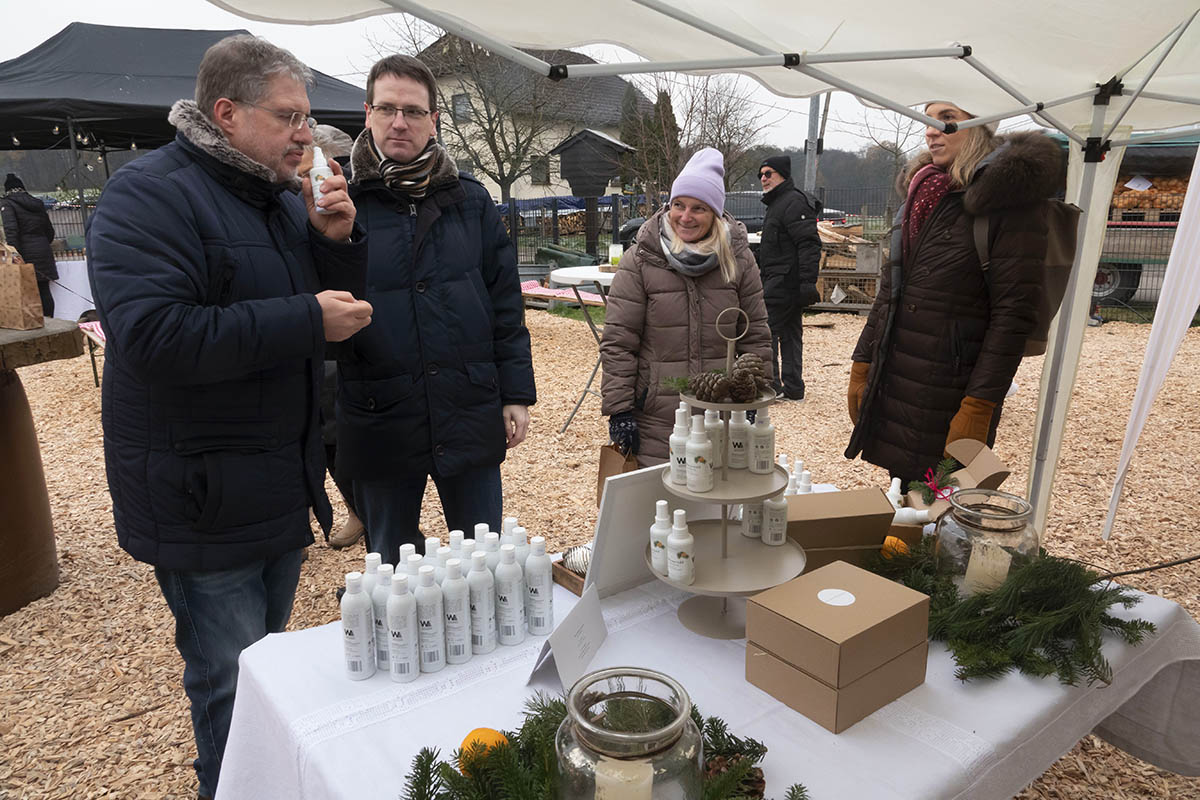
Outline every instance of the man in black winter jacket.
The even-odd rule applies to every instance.
[[[52,253],[51,245],[55,232],[44,205],[41,200],[27,193],[22,181],[16,174],[8,173],[4,185],[4,196],[0,201],[0,217],[3,221],[5,236],[9,244],[17,249],[23,259],[34,266],[44,316],[53,317],[54,303],[50,289],[50,281],[58,278],[56,263]]]
[[[437,87],[431,71],[418,59],[394,54],[374,64],[367,79],[366,127],[353,146],[351,194],[370,237],[367,298],[375,310],[374,325],[355,336],[339,353],[337,474],[353,482],[356,509],[367,527],[370,548],[395,565],[400,544],[421,542],[418,521],[428,478],[436,484],[448,527],[469,532],[480,522],[498,531],[502,514],[501,465],[507,451],[523,442],[529,423],[528,408],[536,399],[529,333],[524,325],[515,249],[484,186],[460,171],[435,137]]]
[[[759,175],[763,190],[763,202],[767,205],[758,256],[768,320],[772,335],[775,362],[776,388],[787,399],[802,400],[806,394],[802,373],[802,310],[819,299],[815,284],[818,276],[821,248],[817,225],[820,203],[806,193],[796,188],[791,178],[791,157],[781,155],[766,158],[760,167]]]
[[[214,796],[231,719],[241,651],[267,634],[284,630],[291,611],[304,547],[312,543],[310,508],[327,532],[333,517],[324,489],[325,463],[318,414],[325,343],[345,340],[370,322],[370,306],[363,300],[367,245],[338,166],[324,182],[319,214],[310,181],[296,178],[304,147],[312,143],[308,69],[289,53],[253,36],[226,37],[207,51],[198,71],[195,102],[179,100],[167,117],[179,131],[175,141],[120,169],[106,185],[88,232],[89,274],[98,313],[107,335],[102,408],[107,474],[119,544],[136,559],[151,565],[175,621],[175,643],[181,654],[198,755],[195,765],[201,798]]]

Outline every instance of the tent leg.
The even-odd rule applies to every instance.
[[[76,133],[72,118],[67,118],[70,147],[73,158],[75,183],[79,201],[81,222],[82,227],[81,232],[86,233],[87,211],[82,182],[80,159],[76,139]]]

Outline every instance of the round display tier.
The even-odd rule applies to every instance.
[[[772,472],[765,474],[752,473],[747,469],[718,468],[714,469],[713,489],[705,492],[694,492],[687,489],[686,485],[673,483],[670,479],[670,466],[668,465],[662,470],[662,481],[666,490],[678,497],[703,502],[727,504],[734,503],[754,502],[778,495],[788,487],[788,472],[785,468],[776,464]],[[723,481],[722,476],[727,474],[728,479]]]
[[[691,584],[684,584],[673,581],[650,568],[655,577],[676,588],[698,595],[721,597],[736,597],[750,595],[789,581],[803,572],[807,559],[802,548],[790,538],[781,546],[764,545],[760,540],[742,536],[737,523],[731,523],[728,535],[728,556],[722,559],[721,520],[689,521],[688,527],[694,539],[695,581]],[[648,543],[645,553],[646,563],[650,565],[650,547]]]
[[[691,395],[680,393],[680,400],[698,408],[720,411],[750,410],[767,407],[776,401],[777,395],[773,390],[767,390],[755,400],[747,403],[724,403],[699,400]]]

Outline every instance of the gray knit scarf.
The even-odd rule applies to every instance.
[[[402,193],[414,199],[423,198],[429,189],[431,178],[445,152],[432,137],[423,150],[410,163],[401,163],[384,156],[379,152],[368,128],[366,132],[371,154],[378,160],[378,169],[384,184],[394,191]]]
[[[672,245],[675,235],[665,214],[661,220],[660,240],[663,254],[671,268],[683,275],[694,278],[704,275],[719,265],[719,259],[716,253],[701,254],[693,250],[684,242],[682,252],[677,254],[672,251]],[[721,220],[715,220],[713,224],[721,224]]]

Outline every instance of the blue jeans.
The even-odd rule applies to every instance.
[[[194,763],[201,797],[215,796],[222,758],[229,731],[238,676],[238,659],[242,650],[270,633],[283,631],[289,619],[300,572],[303,549],[298,548],[271,559],[261,559],[241,567],[210,571],[194,571],[155,569],[155,574],[175,621],[175,643],[184,661],[184,687],[189,700],[198,756]]]
[[[449,477],[416,473],[375,481],[353,481],[356,511],[368,531],[370,551],[380,553],[385,563],[397,564],[399,547],[405,543],[414,543],[419,554],[424,552],[422,534],[419,529],[421,505],[428,478],[432,477],[438,491],[449,530],[463,530],[470,539],[475,523],[487,522],[492,531],[500,531],[502,500],[500,468],[498,464],[474,468],[460,474]]]

